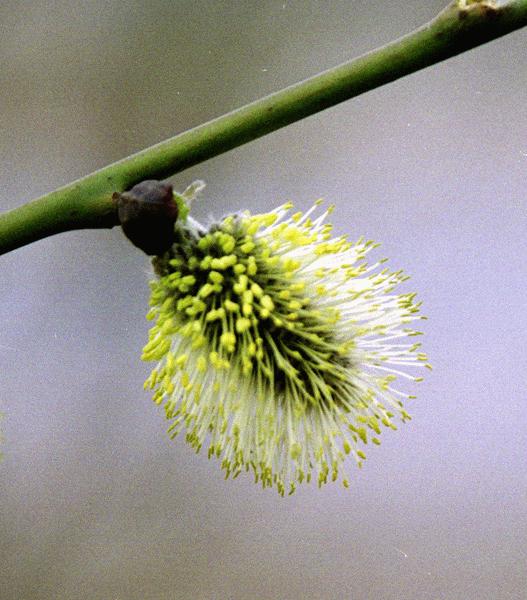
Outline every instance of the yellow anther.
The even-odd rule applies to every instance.
[[[220,273],[216,271],[210,271],[208,276],[211,281],[216,284],[221,284],[224,280],[224,276]]]
[[[198,293],[201,298],[206,298],[214,292],[214,290],[213,285],[209,283],[205,283],[200,289]]]
[[[300,262],[291,258],[285,258],[282,262],[282,267],[287,271],[296,271],[300,266]]]
[[[236,340],[236,335],[232,332],[228,331],[223,333],[220,337],[220,345],[225,348],[229,352],[233,352],[235,348]]]
[[[200,264],[200,268],[203,270],[207,270],[210,268],[212,260],[212,258],[209,254],[202,259],[202,260]]]
[[[249,276],[254,276],[257,272],[257,267],[256,262],[254,258],[254,256],[249,256],[248,261],[247,268],[247,272]]]
[[[196,278],[192,275],[187,275],[183,277],[182,277],[180,281],[180,283],[185,285],[187,286],[191,286],[195,284],[196,282]]]
[[[236,330],[238,333],[242,333],[246,331],[250,328],[251,324],[251,322],[248,318],[242,317],[241,317],[236,320]]]
[[[279,216],[275,213],[270,213],[266,215],[263,215],[262,221],[265,226],[269,226],[275,223]],[[291,207],[292,209],[292,204]]]
[[[173,373],[175,369],[175,358],[173,353],[172,352],[168,352],[166,356],[165,370],[169,373]]]
[[[222,249],[226,254],[230,254],[234,249],[236,244],[236,241],[234,237],[229,234],[224,233],[221,238],[221,245]]]
[[[166,376],[163,380],[162,385],[164,389],[164,390],[168,395],[172,394],[175,388],[175,386],[173,382],[170,378],[171,377]]]
[[[206,321],[210,322],[224,318],[226,313],[225,314],[225,310],[222,306],[221,308],[215,309],[210,310],[205,317]]]
[[[224,306],[227,311],[232,312],[238,312],[239,310],[239,305],[236,303],[228,299],[224,301]]]
[[[170,318],[163,323],[163,324],[160,330],[163,335],[170,335],[176,332],[178,328],[174,319]]]
[[[289,309],[294,311],[298,310],[302,308],[302,303],[297,300],[292,300],[287,305]]]
[[[293,283],[289,286],[291,291],[294,291],[299,292],[304,290],[306,286],[306,282],[304,280],[300,280]]]
[[[207,338],[202,334],[200,334],[194,337],[192,342],[191,347],[193,350],[197,349],[205,345]]]
[[[213,269],[220,270],[224,270],[229,267],[234,266],[237,262],[237,258],[235,254],[231,254],[218,258],[212,258],[210,265]]]
[[[193,304],[194,300],[194,297],[190,295],[184,296],[186,297],[180,298],[177,302],[177,306],[176,304],[177,311],[182,311]]]
[[[251,253],[254,249],[255,247],[255,243],[251,241],[246,242],[240,246],[241,251],[247,254]]]
[[[256,298],[261,298],[263,294],[263,290],[260,285],[256,283],[252,283],[250,290]]]
[[[234,223],[234,219],[233,215],[228,215],[230,216],[225,217],[222,222],[222,229],[225,231],[232,231],[232,230]]]
[[[213,237],[209,234],[204,236],[199,240],[199,241],[197,245],[202,250],[207,250],[210,246],[213,241]]]
[[[275,308],[273,301],[270,296],[266,294],[260,299],[260,303],[262,307],[270,311],[271,311]]]
[[[247,233],[250,235],[254,235],[258,230],[260,226],[260,225],[256,219],[252,219],[254,220],[247,226]]]
[[[241,274],[238,278],[237,284],[236,282],[233,286],[233,291],[239,295],[242,295],[245,290],[247,289],[248,281],[249,281],[247,275],[243,274]]]
[[[250,374],[253,368],[252,362],[246,357],[243,357],[242,362],[242,371],[243,375],[247,375]]]
[[[221,360],[217,351],[211,351],[209,355],[209,358],[211,363],[214,368],[219,368],[221,365]]]
[[[175,359],[175,364],[177,368],[183,368],[187,362],[188,358],[188,355],[186,354],[182,354]]]

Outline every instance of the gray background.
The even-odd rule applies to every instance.
[[[178,175],[173,181],[179,190],[198,177],[209,183],[195,214],[202,220],[244,207],[262,211],[289,199],[305,210],[320,195],[337,204],[336,231],[382,241],[377,257],[389,256],[392,269],[404,268],[412,277],[405,289],[418,291],[427,315],[425,344],[435,368],[408,407],[414,419],[396,433],[385,432],[382,447],[371,449],[362,472],[351,466],[351,488],[304,486],[287,500],[243,477],[225,482],[218,463],[196,454],[181,440],[169,442],[162,414],[141,388],[151,366],[138,361],[147,333],[148,259],[129,245],[118,229],[65,233],[0,257],[0,409],[4,414],[4,460],[0,467],[0,596],[1,600],[278,599],[519,599],[527,597],[526,354],[526,231],[527,107],[526,32],[520,32],[362,96]],[[3,2],[0,8],[0,129],[1,209],[11,208],[137,150],[396,38],[433,17],[446,1],[159,1],[149,2]]]

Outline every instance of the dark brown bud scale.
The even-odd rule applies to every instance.
[[[156,180],[146,180],[136,185],[130,190],[126,192],[113,194],[118,204],[118,215],[123,231],[130,241],[149,255],[161,255],[171,247],[174,241],[174,225],[178,216],[178,208],[173,196],[173,186]]]

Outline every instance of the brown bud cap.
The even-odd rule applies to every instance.
[[[130,241],[149,255],[160,255],[167,251],[172,246],[175,237],[174,226],[178,216],[178,208],[173,196],[173,189],[171,185],[154,180],[146,180],[136,185],[127,192],[113,194],[118,204],[118,215],[123,231]]]

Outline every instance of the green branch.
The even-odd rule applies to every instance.
[[[501,7],[491,0],[458,0],[450,5],[427,25],[379,49],[273,94],[126,158],[20,207],[0,215],[0,254],[4,253],[47,236],[68,230],[87,228],[107,228],[119,224],[116,201],[112,197],[113,192],[121,192],[146,179],[163,179],[245,143],[358,95],[504,35],[527,25],[527,0],[511,0]]]

